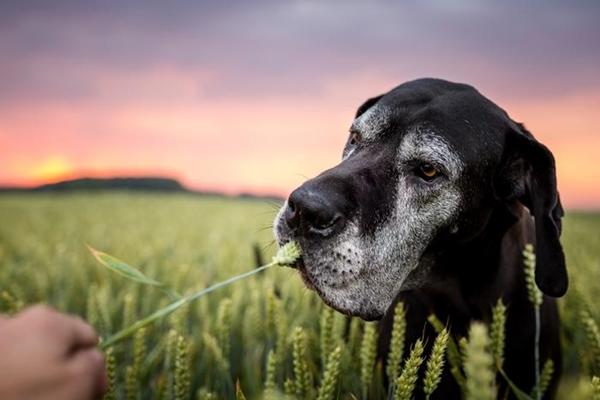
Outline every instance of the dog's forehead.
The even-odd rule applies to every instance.
[[[391,109],[383,105],[376,104],[370,108],[354,120],[349,131],[359,132],[364,140],[373,140],[375,139],[390,126],[392,117]]]

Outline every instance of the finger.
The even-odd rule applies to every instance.
[[[88,347],[95,346],[98,341],[98,337],[92,327],[79,318],[60,313],[52,309],[45,306],[35,306],[22,314],[23,323],[27,325],[32,329],[38,329],[49,337],[54,338],[57,342],[57,346],[61,346],[69,352],[84,347]]]
[[[97,349],[87,349],[75,353],[69,364],[71,380],[70,385],[72,386],[73,398],[82,399],[95,399],[100,398],[106,393],[108,386],[108,380],[106,375],[104,357]]]
[[[93,327],[80,318],[78,317],[66,317],[71,320],[70,331],[72,345],[72,349],[84,348],[93,347],[97,345],[99,340],[98,336],[95,331]]]

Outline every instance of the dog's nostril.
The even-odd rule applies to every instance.
[[[288,208],[293,214],[295,211],[296,207],[295,202],[290,199],[288,201]]]
[[[343,224],[344,218],[336,201],[338,200],[335,194],[323,189],[314,190],[309,187],[302,186],[291,194],[288,200],[285,215],[285,219],[289,227],[296,231],[297,234],[302,235],[317,234],[324,237],[332,236]]]
[[[288,200],[287,206],[285,210],[284,217],[289,227],[293,228],[296,227],[299,222],[299,211],[297,208],[296,203],[291,200]]]

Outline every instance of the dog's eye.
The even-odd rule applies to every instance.
[[[361,142],[361,137],[359,133],[357,132],[351,132],[350,135],[349,144],[353,146]]]
[[[424,164],[419,165],[416,172],[421,178],[427,181],[431,181],[440,175],[440,173],[432,164],[426,163],[422,163]]]

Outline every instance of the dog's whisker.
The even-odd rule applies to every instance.
[[[267,230],[271,230],[273,229],[273,225],[267,225],[269,226],[264,226],[257,229],[256,229],[254,233],[259,233],[263,232]]]
[[[261,251],[264,251],[268,249],[274,245],[276,244],[276,242],[275,240],[271,240],[266,244],[261,247]]]

